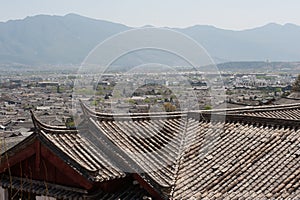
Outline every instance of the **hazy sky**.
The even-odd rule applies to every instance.
[[[64,15],[70,13],[75,13],[89,17],[94,18],[123,23],[129,26],[139,27],[145,25],[165,26],[174,27],[185,27],[198,24],[213,25],[220,28],[237,30],[255,27],[263,25],[272,22],[283,24],[288,23],[294,23],[300,25],[300,0],[0,0],[0,21],[6,21],[12,19],[19,19],[39,14]]]

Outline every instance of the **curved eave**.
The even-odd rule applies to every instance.
[[[169,118],[173,118],[187,116],[187,113],[189,113],[185,111],[179,112],[165,112],[145,113],[132,113],[124,114],[114,113],[112,114],[97,112],[93,110],[86,105],[81,101],[80,100],[80,104],[84,114],[87,116],[99,119],[100,120],[113,120],[117,119],[120,120],[137,120],[154,119]]]
[[[36,129],[47,129],[51,130],[64,131],[73,131],[73,133],[75,129],[67,128],[68,127],[57,126],[53,126],[46,124],[42,122],[37,118],[32,110],[30,110],[32,120],[34,125]]]
[[[88,166],[83,163],[82,160],[78,160],[62,150],[62,149],[57,146],[54,141],[51,140],[48,136],[52,135],[56,135],[62,137],[65,135],[70,136],[76,137],[79,140],[85,145],[90,145],[86,143],[88,141],[83,140],[76,129],[70,129],[61,127],[53,126],[48,125],[43,123],[36,117],[32,111],[31,110],[32,119],[36,129],[35,132],[36,137],[41,141],[43,145],[44,145],[53,152],[61,159],[68,163],[71,167],[79,173],[81,174],[89,180],[93,181],[94,182],[102,182],[106,181],[125,177],[127,175],[124,173],[120,173],[119,171],[118,175],[111,176],[108,178],[101,177],[100,173],[102,169],[92,169]],[[118,171],[117,168],[116,171]]]

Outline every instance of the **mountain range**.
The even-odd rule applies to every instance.
[[[76,65],[80,64],[88,53],[100,42],[113,35],[134,28],[122,24],[88,18],[75,14],[70,14],[63,16],[38,15],[19,20],[12,20],[0,23],[0,65],[4,66],[17,65],[33,66],[44,65]],[[202,45],[217,63],[231,61],[300,61],[300,26],[293,24],[280,25],[275,23],[271,23],[264,26],[246,30],[237,31],[220,29],[213,26],[204,25],[200,25],[184,28],[170,28],[189,36]],[[140,55],[139,60],[147,61],[156,56],[161,56],[149,51],[146,55]],[[136,62],[134,59],[126,59],[126,64],[129,65]]]

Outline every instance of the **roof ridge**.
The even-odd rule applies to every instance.
[[[189,122],[188,118],[187,118],[184,125],[184,133],[182,134],[181,143],[179,147],[178,158],[175,159],[175,163],[174,164],[176,165],[173,180],[173,184],[171,188],[170,195],[170,197],[174,198],[174,194],[176,185],[176,181],[178,180],[179,173],[182,160],[182,159],[185,155],[187,146],[186,145],[186,140],[188,136],[187,135],[187,126]]]
[[[123,120],[135,120],[142,119],[140,120],[147,119],[151,119],[170,118],[175,117],[173,118],[179,117],[183,117],[181,116],[187,115],[188,112],[186,111],[170,112],[160,112],[140,113],[127,113],[129,114],[121,113],[104,113],[98,112],[93,110],[85,104],[80,100],[80,104],[84,114],[105,120],[116,120],[114,119]]]
[[[284,105],[267,106],[261,107],[256,107],[249,109],[251,108],[247,108],[236,110],[229,110],[226,112],[233,113],[241,113],[256,112],[269,111],[286,110],[296,109],[299,108],[300,110],[300,104],[286,104]]]
[[[298,129],[300,126],[300,120],[291,119],[275,118],[259,116],[240,115],[235,113],[232,114],[230,113],[223,114],[217,113],[202,113],[192,112],[187,116],[201,121],[217,121],[221,122],[221,121],[233,123],[240,123],[251,124],[251,125],[255,124],[265,126],[276,126],[288,128],[294,128]]]
[[[60,131],[72,131],[77,130],[76,129],[64,127],[50,125],[42,122],[38,119],[32,110],[30,110],[32,121],[34,125],[35,129],[39,130],[40,129],[55,131],[55,130]]]
[[[209,110],[198,110],[184,111],[170,112],[166,112],[134,113],[125,114],[117,113],[104,113],[98,112],[93,110],[85,104],[80,100],[80,104],[82,108],[85,113],[96,117],[101,117],[105,120],[114,119],[141,119],[145,118],[146,119],[160,117],[180,117],[184,115],[188,115],[191,113],[196,113],[194,112],[203,113],[223,113],[227,112],[228,113],[249,112],[271,110],[289,109],[300,108],[300,103],[277,105],[257,106],[234,108],[215,109]]]

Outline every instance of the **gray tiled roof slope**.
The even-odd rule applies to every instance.
[[[88,111],[91,121],[97,125],[99,132],[107,137],[117,147],[123,150],[134,162],[140,166],[141,174],[146,174],[149,182],[159,186],[164,197],[173,199],[204,198],[210,199],[215,198],[251,198],[267,199],[278,198],[300,198],[300,140],[299,121],[295,120],[288,121],[284,125],[276,123],[281,121],[265,124],[261,117],[249,118],[243,121],[242,117],[232,115],[214,120],[208,120],[209,116],[198,113],[200,117],[196,117],[197,113],[168,114],[161,118],[158,114],[128,117],[120,115],[115,116]]]
[[[212,122],[198,123],[197,121],[189,119],[190,126],[195,123],[195,127],[188,130],[187,134],[194,138],[188,142],[180,164],[180,167],[172,196],[175,199],[191,197],[201,198],[208,197],[232,197],[229,199],[242,197],[269,198],[278,198],[295,197],[300,198],[300,190],[299,186],[300,172],[300,131],[292,129],[267,127],[236,123],[217,123],[212,126],[216,129],[210,133],[202,128]],[[205,147],[209,147],[204,151]]]
[[[270,106],[258,107],[254,109],[249,109],[232,110],[228,110],[227,113],[234,114],[244,115],[251,116],[256,116],[269,118],[284,119],[300,120],[300,105],[299,103],[297,104],[282,105]]]

